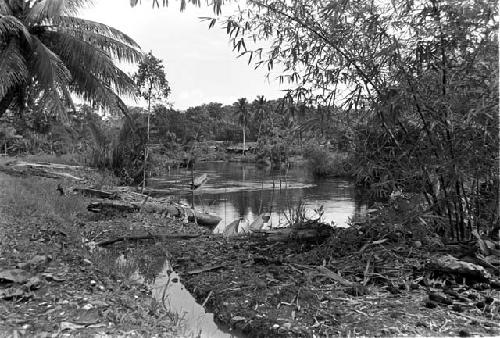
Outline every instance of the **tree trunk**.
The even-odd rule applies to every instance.
[[[151,85],[149,89],[148,100],[147,123],[147,141],[144,152],[144,156],[143,177],[143,182],[142,191],[144,191],[146,186],[146,178],[147,162],[149,154],[148,149],[150,138],[150,118],[151,100],[151,96],[152,88]]]
[[[246,128],[247,127],[243,126],[243,156],[245,156],[246,142]]]
[[[222,220],[218,216],[196,211],[190,208],[185,208],[181,206],[154,202],[145,201],[143,202],[131,202],[111,200],[103,200],[101,201],[92,202],[87,206],[87,210],[96,213],[120,212],[127,213],[131,213],[140,212],[149,213],[168,214],[174,217],[186,217],[196,222],[200,225],[214,227]]]
[[[15,88],[11,87],[0,101],[0,118],[1,118],[10,105],[12,101],[14,98],[16,90]]]

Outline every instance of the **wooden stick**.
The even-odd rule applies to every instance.
[[[120,241],[133,241],[151,239],[187,239],[196,238],[200,236],[200,234],[140,234],[142,235],[137,235],[123,236],[112,239],[102,241],[96,244],[102,247],[110,245]]]
[[[206,304],[213,293],[213,291],[211,290],[208,295],[204,301],[201,305],[203,307],[205,307]]]
[[[338,274],[322,266],[320,266],[316,267],[317,270],[319,275],[327,277],[332,279],[338,282],[342,285],[347,286],[353,286],[355,283],[349,281],[342,277]]]
[[[187,272],[189,275],[201,273],[210,271],[219,269],[225,267],[225,265],[223,264],[218,264],[220,265],[215,265],[206,267],[199,269],[192,270]]]

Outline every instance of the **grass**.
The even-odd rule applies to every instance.
[[[70,194],[63,196],[56,190],[58,184],[54,180],[35,177],[19,178],[0,174],[0,198],[3,202],[1,207],[3,213],[13,216],[19,221],[24,222],[36,222],[45,227],[51,227],[62,231],[74,239],[79,237],[77,229],[74,225],[79,219],[78,215],[86,211],[87,204],[82,196]]]
[[[60,155],[52,154],[41,153],[37,154],[23,155],[22,159],[28,162],[44,162],[61,164],[70,165],[81,165],[85,164],[85,154],[73,153],[68,153]]]
[[[176,313],[171,313],[155,300],[143,295],[143,286],[117,281],[111,275],[125,279],[136,270],[137,264],[117,266],[111,256],[98,252],[90,253],[81,242],[88,230],[99,232],[109,230],[105,224],[85,221],[87,199],[79,195],[67,194],[63,196],[56,190],[58,183],[63,181],[36,177],[13,177],[0,172],[0,269],[13,266],[19,262],[26,262],[37,254],[49,255],[52,259],[51,264],[71,267],[65,273],[69,278],[63,283],[45,283],[42,293],[35,291],[38,297],[36,301],[26,301],[19,304],[8,301],[0,300],[0,317],[23,316],[30,312],[28,323],[32,334],[39,333],[44,330],[52,331],[54,319],[44,313],[46,306],[39,304],[41,299],[50,303],[51,297],[59,297],[64,300],[61,311],[67,313],[68,321],[72,320],[75,301],[74,295],[82,294],[89,295],[87,287],[91,278],[112,287],[105,291],[94,290],[98,293],[89,296],[89,304],[99,298],[114,305],[106,309],[102,320],[114,322],[115,326],[106,332],[117,333],[125,331],[136,332],[131,335],[153,335],[169,337],[189,336],[183,333],[182,321]],[[0,331],[5,332],[17,327],[13,320],[0,321]],[[89,258],[93,263],[85,266],[85,271],[79,265],[83,258]],[[86,328],[77,336],[91,336],[94,329]],[[87,227],[81,228],[82,220]]]
[[[2,175],[0,182],[0,187],[1,193],[6,204],[3,206],[11,209],[12,214],[18,217],[28,217],[41,216],[50,217],[63,223],[74,222],[78,213],[86,211],[86,204],[83,198],[77,195],[67,195],[63,196],[56,190],[57,184],[55,180],[36,177],[19,178]]]

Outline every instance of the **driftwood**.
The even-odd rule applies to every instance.
[[[151,202],[133,202],[111,201],[101,201],[90,203],[87,208],[89,211],[96,212],[107,212],[112,211],[127,212],[131,213],[140,211],[144,212],[153,213],[168,214],[175,217],[186,217],[191,218],[196,221],[201,225],[214,226],[220,222],[221,218],[217,216],[194,211],[191,209],[171,204],[163,204]]]
[[[468,276],[474,278],[486,280],[492,277],[485,269],[485,268],[476,264],[470,263],[463,261],[459,260],[451,255],[444,255],[439,257],[432,260],[426,267],[427,269],[437,271],[455,274],[456,275]]]
[[[289,227],[280,229],[268,230],[253,230],[253,233],[258,234],[264,235],[268,240],[273,241],[303,240],[320,240],[328,238],[332,234],[333,230],[328,226],[324,226],[320,224],[316,224],[314,223],[309,226],[293,227]]]
[[[186,273],[189,275],[197,274],[205,272],[217,270],[225,267],[225,265],[223,264],[218,264],[220,265],[215,265],[204,267],[202,268],[189,271]]]
[[[60,170],[71,170],[84,169],[84,167],[80,166],[68,165],[55,163],[41,162],[35,163],[31,162],[19,161],[12,161],[14,162],[9,162],[5,165],[12,166],[23,167],[42,168]]]
[[[73,191],[79,192],[83,194],[85,196],[96,197],[104,199],[118,199],[119,195],[115,192],[111,192],[90,188],[73,188]]]
[[[65,178],[80,181],[84,179],[73,175],[66,172],[59,172],[54,170],[57,170],[73,168],[73,166],[67,166],[55,164],[45,164],[22,162],[9,162],[4,166],[0,166],[0,171],[4,172],[12,176],[21,177],[34,176],[50,178],[57,179]]]
[[[87,207],[88,211],[97,213],[104,212],[127,212],[131,213],[140,211],[140,206],[130,203],[125,202],[105,201],[100,201],[98,202],[94,202],[90,203]]]
[[[175,239],[179,240],[196,238],[200,236],[200,234],[154,234],[148,233],[146,234],[133,235],[127,236],[123,236],[112,239],[102,241],[96,244],[98,246],[103,247],[122,241],[136,241],[140,240],[159,239],[165,240],[166,239]]]

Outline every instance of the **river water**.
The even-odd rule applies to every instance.
[[[151,291],[152,298],[161,304],[162,302],[166,309],[177,317],[177,327],[179,335],[183,337],[216,338],[237,338],[243,336],[215,323],[213,314],[206,311],[202,305],[196,302],[195,298],[186,290],[179,276],[173,269],[167,257],[160,255],[156,255],[154,250],[149,251],[146,249],[130,248],[124,253],[122,253],[111,250],[106,250],[101,253],[103,259],[113,262],[118,270],[130,281],[146,285]]]
[[[173,193],[177,194],[181,202],[191,205],[194,200],[195,209],[206,211],[217,215],[223,219],[215,229],[215,233],[223,232],[225,227],[235,220],[242,218],[251,223],[260,213],[269,213],[271,217],[271,226],[277,227],[286,225],[300,201],[304,204],[307,210],[307,215],[312,218],[318,217],[318,213],[313,210],[322,207],[322,221],[332,223],[336,226],[347,226],[349,219],[358,220],[366,214],[366,204],[360,194],[356,192],[352,182],[345,179],[320,179],[313,177],[311,169],[307,165],[293,167],[287,171],[274,171],[267,168],[260,168],[253,164],[224,162],[206,162],[197,164],[194,172],[195,176],[208,174],[208,181],[191,196],[188,185],[191,181],[191,172],[183,169],[171,171],[168,175],[148,180],[148,186],[154,190],[157,196],[166,195]]]
[[[286,225],[294,208],[302,201],[312,219],[319,215],[313,211],[322,206],[322,221],[338,226],[347,226],[350,218],[355,221],[364,217],[366,213],[366,204],[361,196],[357,194],[352,183],[344,179],[315,179],[307,166],[292,168],[286,172],[273,171],[250,164],[217,162],[207,162],[196,165],[195,175],[208,174],[208,181],[192,195],[189,190],[192,172],[184,170],[173,171],[163,177],[150,179],[147,186],[154,191],[156,196],[165,196],[174,194],[182,202],[189,205],[194,202],[196,209],[210,211],[223,219],[213,231],[223,233],[227,225],[237,219],[243,218],[251,222],[261,213],[270,213],[272,227]],[[205,338],[239,337],[240,335],[216,324],[212,314],[206,311],[185,288],[167,258],[139,248],[130,248],[127,253],[108,251],[106,253],[130,280],[148,285],[154,298],[172,312],[178,315],[182,335]]]

